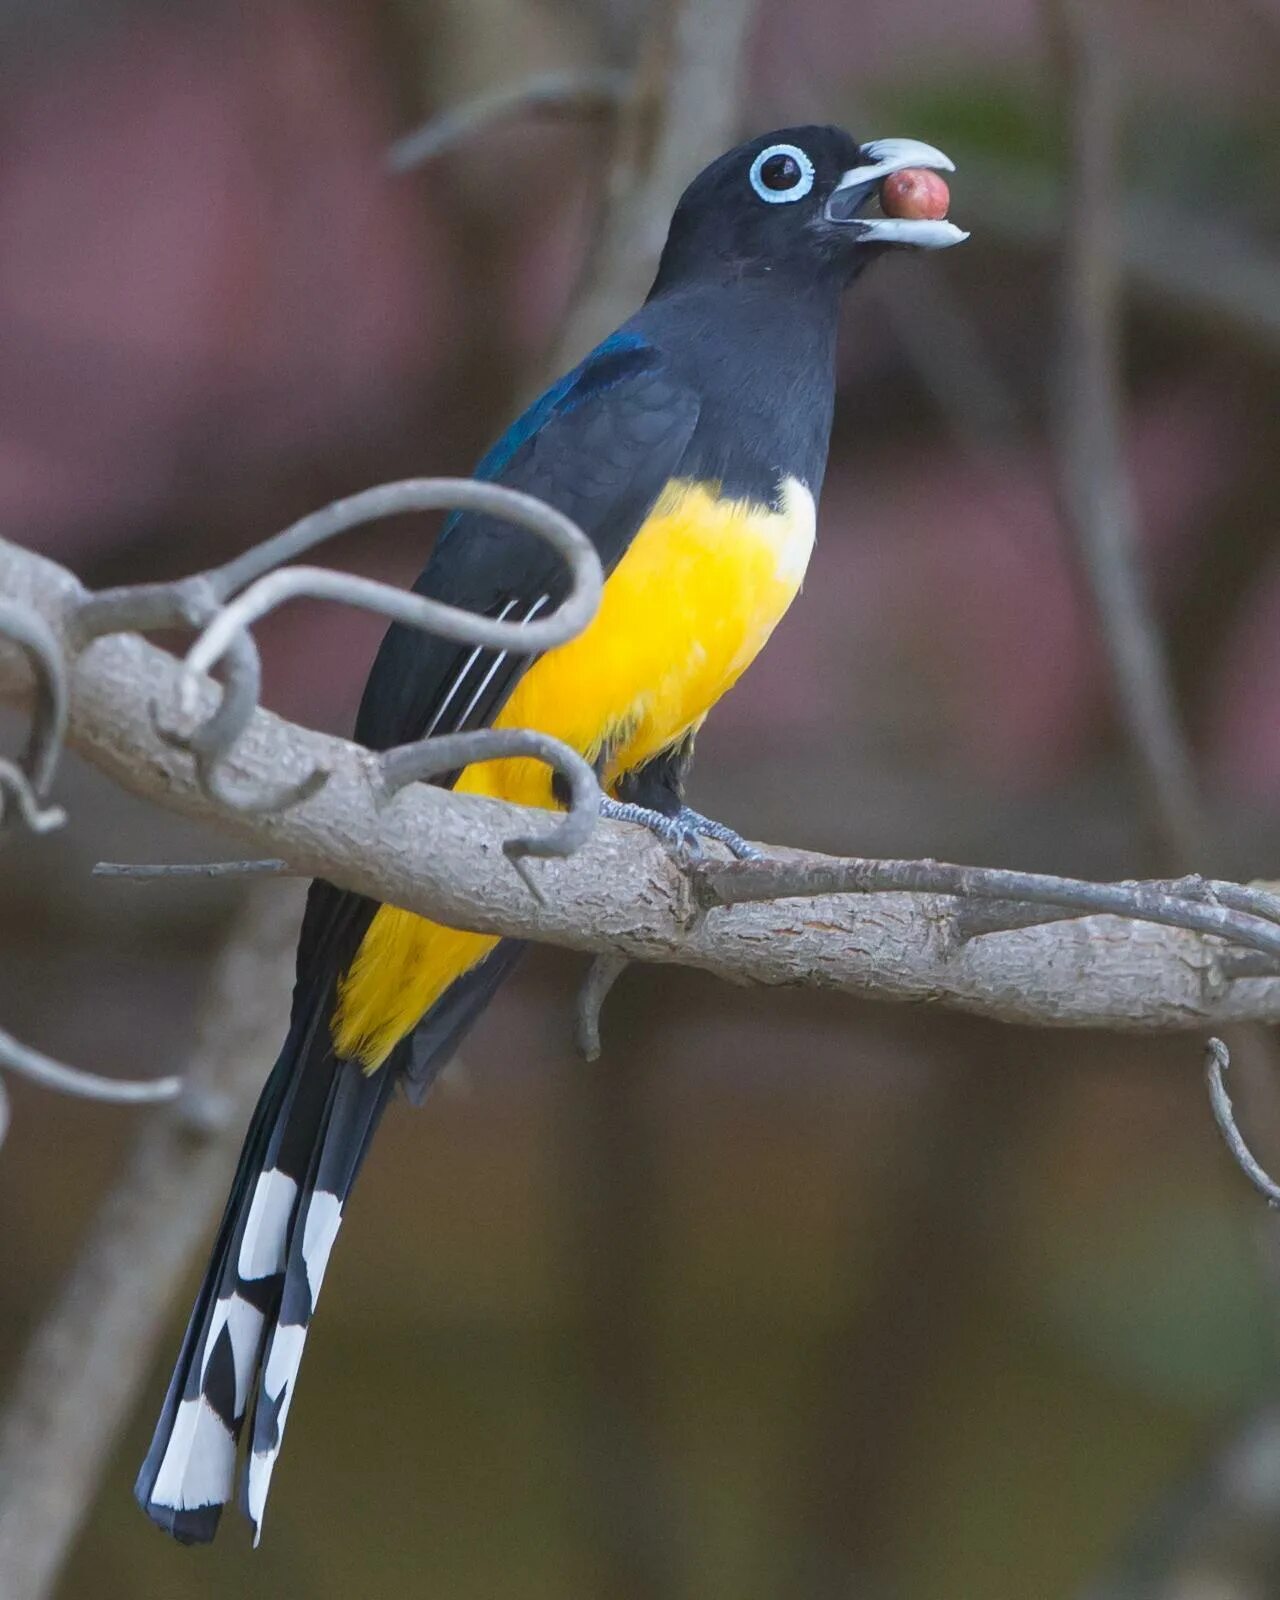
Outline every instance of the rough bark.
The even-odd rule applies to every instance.
[[[1196,1029],[1241,1020],[1280,1021],[1280,978],[1227,978],[1220,967],[1220,940],[1104,915],[960,938],[951,897],[904,893],[828,894],[698,909],[688,880],[662,846],[639,829],[600,823],[585,847],[568,860],[526,863],[543,897],[537,900],[502,852],[505,839],[552,825],[544,815],[417,784],[386,800],[374,758],[354,744],[293,726],[266,712],[257,713],[229,763],[234,776],[264,782],[295,781],[318,763],[330,771],[328,784],[307,801],[280,813],[249,815],[206,797],[194,779],[190,759],[157,735],[150,708],[175,706],[178,662],[136,636],[108,636],[73,659],[70,736],[71,745],[128,789],[170,809],[217,824],[255,853],[282,857],[292,868],[457,925],[653,962],[678,962],[742,983],[816,985],[881,999],[942,1002],[1015,1023],[1138,1029]],[[0,592],[35,607],[69,648],[67,618],[84,593],[74,576],[47,560],[0,541]],[[17,653],[0,652],[0,694],[20,698],[28,679]],[[778,859],[822,863],[825,858],[776,849]],[[208,714],[218,690],[208,683],[198,711]]]

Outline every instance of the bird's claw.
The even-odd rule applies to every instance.
[[[709,818],[687,807],[682,807],[675,820],[692,831],[694,836],[713,839],[723,844],[737,859],[744,860],[762,859],[763,852],[749,842],[739,833],[727,825]]]
[[[676,856],[691,863],[699,861],[703,858],[702,838],[709,838],[724,844],[737,859],[758,859],[762,853],[734,830],[687,807],[683,807],[673,816],[630,802],[622,802],[606,797],[601,801],[600,814],[607,819],[628,822],[645,827],[666,844]]]

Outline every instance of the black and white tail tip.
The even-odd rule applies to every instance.
[[[300,1236],[298,1231],[299,1185],[293,1177],[273,1166],[258,1175],[234,1256],[229,1248],[211,1290],[206,1318],[198,1305],[188,1337],[192,1359],[180,1361],[173,1383],[184,1377],[181,1398],[174,1408],[172,1391],[138,1484],[138,1497],[151,1517],[183,1541],[206,1541],[214,1535],[222,1508],[233,1495],[237,1445],[256,1380],[253,1445],[245,1483],[244,1506],[254,1525],[254,1544],[258,1542],[267,1492],[292,1396],[308,1326],[343,1211],[338,1196],[317,1188],[308,1195]],[[295,1279],[289,1271],[291,1238],[300,1241],[301,1271]]]
[[[251,1447],[244,1487],[244,1508],[254,1527],[254,1545],[260,1538],[266,1500],[293,1396],[308,1329],[342,1218],[342,1202],[336,1194],[317,1188],[309,1196],[301,1233],[301,1272],[293,1258],[286,1262],[282,1301],[265,1356],[255,1411]]]

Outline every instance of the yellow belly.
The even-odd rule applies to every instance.
[[[494,725],[535,728],[561,739],[593,762],[608,751],[601,779],[606,788],[686,736],[751,663],[800,587],[814,541],[815,517],[813,498],[798,480],[787,479],[779,512],[748,501],[723,500],[704,487],[673,479],[609,578],[599,611],[581,635],[539,658],[518,683]],[[340,990],[332,1031],[336,1052],[374,1069],[456,979],[480,961],[498,943],[495,937],[441,926],[394,907],[382,906],[376,914]],[[549,768],[531,759],[477,763],[461,773],[456,789],[535,807],[554,807]]]

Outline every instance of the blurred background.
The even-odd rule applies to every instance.
[[[571,1047],[579,958],[544,950],[525,961],[424,1111],[389,1116],[333,1261],[260,1551],[233,1513],[211,1551],[183,1551],[151,1530],[129,1493],[204,1256],[196,1257],[58,1593],[104,1600],[232,1595],[793,1600],[1280,1594],[1280,1523],[1216,1522],[1214,1465],[1277,1395],[1276,1231],[1221,1149],[1203,1098],[1200,1039],[1019,1031],[948,1013],[800,992],[743,992],[677,969],[630,969],[605,1008],[603,1061],[586,1067]],[[565,349],[610,182],[610,121],[600,110],[498,121],[404,174],[388,169],[390,142],[442,110],[540,71],[631,67],[651,19],[639,0],[6,0],[0,11],[0,526],[96,586],[177,576],[227,557],[330,498],[394,476],[464,472]],[[1060,334],[1067,108],[1053,19],[1031,0],[790,0],[749,17],[728,138],[815,119],[938,144],[956,160],[952,214],[973,239],[939,259],[885,264],[848,300],[837,423],[810,584],[760,661],[701,737],[692,802],[753,836],[844,853],[934,857],[1104,877],[1164,869],[1115,713],[1106,655],[1056,490],[1050,417]],[[1201,866],[1274,877],[1280,846],[1280,7],[1267,0],[1115,0],[1108,48],[1125,100],[1117,223],[1125,287],[1124,446],[1148,573],[1210,817]],[[95,859],[180,860],[235,852],[69,761],[58,786],[70,828],[5,853],[0,929],[0,1021],[41,1050],[99,1072],[146,1076],[180,1067],[206,975],[241,890],[232,884],[132,885],[92,880]],[[119,1168],[138,1115],[15,1087],[0,1175],[0,1389]],[[349,610],[297,604],[260,627],[269,705],[320,728],[347,731],[380,625]],[[406,518],[361,529],[321,559],[401,583],[422,567],[435,526]],[[1280,1150],[1259,1098],[1252,1123],[1261,1152]]]

